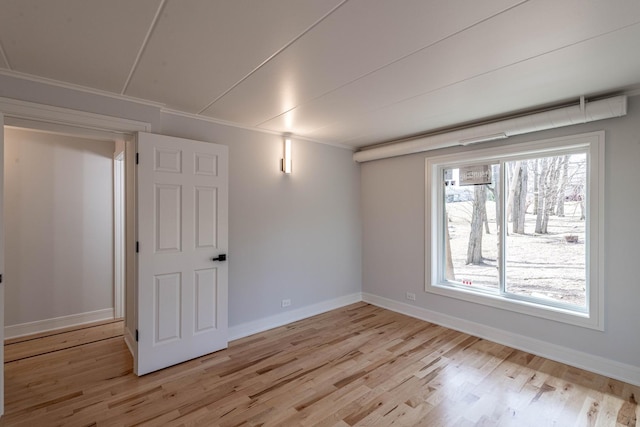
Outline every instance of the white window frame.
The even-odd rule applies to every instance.
[[[604,150],[605,136],[603,131],[497,147],[464,151],[460,153],[425,158],[425,291],[431,293],[556,321],[598,330],[604,330]],[[444,279],[444,230],[441,226],[444,222],[443,169],[475,164],[500,163],[506,162],[525,157],[543,157],[569,153],[574,150],[579,150],[587,154],[586,223],[586,309],[572,308],[533,298],[514,298],[496,293],[456,285]],[[501,195],[505,195],[504,167],[501,167]]]

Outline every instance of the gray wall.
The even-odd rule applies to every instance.
[[[294,147],[294,173],[289,178],[277,171],[283,143],[279,137],[164,113],[156,106],[66,89],[0,75],[0,96],[149,122],[153,132],[225,144],[230,147],[230,262],[229,299],[230,327],[282,312],[279,300],[291,297],[294,309],[361,290],[404,303],[406,290],[417,294],[416,305],[431,310],[636,366],[640,366],[640,343],[638,339],[640,284],[636,272],[640,224],[635,218],[640,207],[636,186],[640,179],[640,97],[631,98],[627,117],[512,138],[507,143],[514,143],[599,130],[606,130],[605,291],[605,331],[601,332],[563,324],[430,294],[424,293],[424,159],[427,153],[355,165],[348,150],[296,140]],[[435,155],[460,150],[456,148],[429,153]],[[481,147],[501,145],[489,142]]]
[[[361,291],[361,237],[359,187],[359,166],[353,162],[351,151],[330,146],[293,139],[292,149],[293,171],[290,177],[279,171],[284,142],[280,136],[264,134],[171,115],[162,115],[162,134],[229,145],[230,173],[229,214],[229,325],[234,326],[282,312],[281,299],[292,299],[291,310]]]
[[[279,160],[282,154],[282,137],[165,113],[157,106],[86,93],[0,75],[0,96],[152,123],[152,132],[228,145],[230,150],[229,265],[229,326],[235,326],[276,314],[359,292],[361,288],[361,234],[359,188],[360,177],[359,165],[353,162],[351,150],[293,139],[293,174],[287,177],[279,171]],[[293,304],[285,310],[281,308],[280,301],[289,297]]]
[[[113,308],[113,142],[93,141],[14,129],[5,129],[5,277],[7,283],[5,305],[5,322],[7,326],[106,309]]]
[[[629,111],[626,117],[510,138],[507,142],[479,144],[475,149],[601,130],[605,130],[605,281],[605,332],[555,322],[424,292],[425,280],[424,204],[425,196],[424,171],[425,157],[461,151],[460,147],[364,163],[361,166],[363,229],[363,292],[406,303],[405,294],[408,290],[417,294],[416,306],[479,324],[522,335],[635,366],[640,366],[640,340],[638,334],[640,311],[637,305],[640,300],[640,276],[637,271],[640,235],[638,184],[640,180],[640,96],[630,98]]]

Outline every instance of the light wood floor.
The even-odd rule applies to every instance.
[[[434,426],[635,426],[640,413],[637,403],[640,388],[359,302],[353,305],[230,343],[229,349],[139,378],[132,374],[132,359],[121,336],[121,323],[110,323],[77,331],[69,331],[43,338],[14,340],[5,344],[6,414],[0,425],[48,426],[53,425],[83,426],[142,425],[211,426],[308,425],[331,426],[369,425]]]

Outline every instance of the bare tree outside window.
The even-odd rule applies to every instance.
[[[571,154],[503,162],[505,170],[505,207],[500,206],[500,165],[492,165],[492,183],[460,187],[457,179],[458,169],[452,169],[450,173],[455,177],[445,188],[445,209],[447,221],[446,238],[446,278],[464,286],[498,289],[499,285],[500,253],[505,254],[505,290],[510,293],[555,301],[565,304],[581,306],[586,305],[586,272],[584,190],[586,186],[586,154]],[[504,253],[500,249],[502,214],[507,224]]]

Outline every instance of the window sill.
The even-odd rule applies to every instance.
[[[455,288],[445,285],[432,284],[426,286],[426,292],[474,303],[510,311],[531,316],[591,329],[603,331],[604,327],[600,319],[595,316],[590,316],[588,313],[539,304],[532,302],[509,298],[504,296],[478,291]]]

